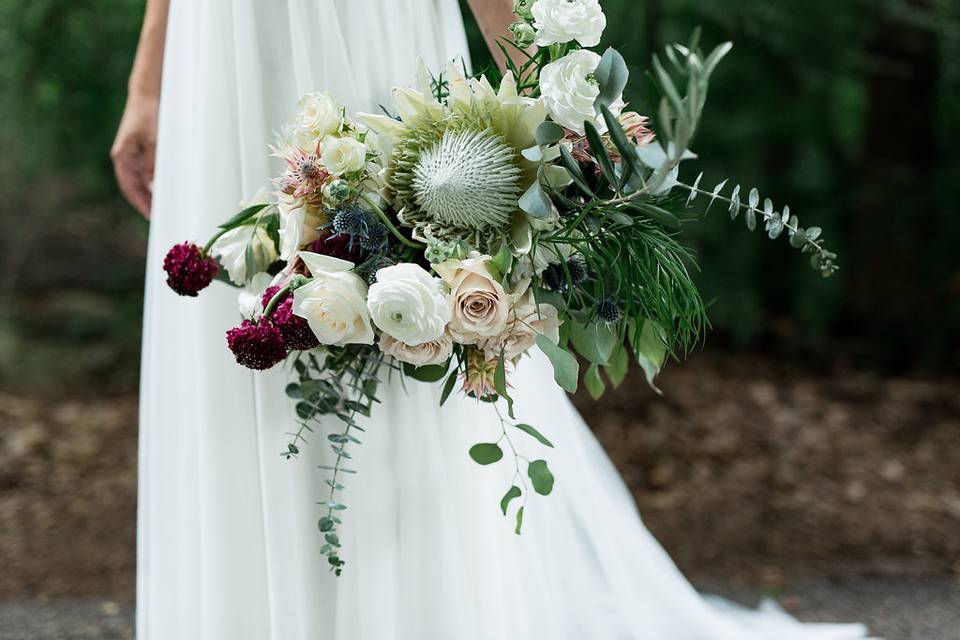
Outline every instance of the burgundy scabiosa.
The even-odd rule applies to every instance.
[[[176,245],[169,250],[164,260],[164,271],[168,274],[167,283],[178,295],[196,297],[199,291],[207,287],[218,273],[219,267],[215,259],[205,254],[202,248],[193,243],[186,242]]]
[[[279,329],[270,322],[245,320],[239,327],[228,330],[226,335],[229,348],[234,355],[239,365],[255,370],[266,370],[283,360],[287,354],[287,346]]]
[[[287,347],[292,350],[308,350],[319,346],[320,342],[309,326],[305,318],[295,315],[292,310],[293,304],[293,297],[287,292],[272,310],[268,318],[279,330]],[[263,306],[265,311],[269,303],[280,288],[272,285],[265,292],[263,298]]]
[[[344,234],[327,235],[311,243],[308,248],[309,251],[354,262],[359,262],[363,259],[365,254],[358,239],[350,235]]]

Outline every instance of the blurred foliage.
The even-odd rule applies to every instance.
[[[751,235],[717,209],[692,234],[702,269],[700,279],[717,331],[712,342],[785,346],[818,352],[829,350],[893,368],[957,365],[960,328],[960,216],[955,216],[960,190],[960,4],[952,0],[769,0],[604,0],[610,23],[604,41],[622,50],[636,76],[645,73],[651,53],[703,26],[706,47],[728,39],[736,45],[714,78],[702,133],[694,147],[702,156],[706,184],[728,177],[752,185],[799,213],[806,224],[822,226],[840,254],[842,270],[834,279],[822,282],[792,250]],[[120,115],[144,0],[0,0],[0,188],[0,384],[12,385],[47,383],[82,388],[85,381],[127,390],[135,383],[146,227],[121,201],[114,186],[108,151]],[[653,113],[653,85],[634,81],[629,99],[641,112]],[[476,69],[488,60],[475,24],[467,20]]]

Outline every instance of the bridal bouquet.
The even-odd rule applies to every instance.
[[[573,393],[580,378],[594,397],[623,380],[631,360],[641,366],[650,385],[668,356],[680,356],[698,342],[707,326],[704,304],[689,273],[693,260],[681,242],[683,212],[701,195],[709,207],[719,200],[733,219],[742,214],[750,231],[761,225],[771,239],[783,234],[827,277],[837,268],[816,227],[803,228],[787,206],[777,210],[769,199],[723,182],[709,189],[680,180],[680,164],[697,157],[688,150],[699,128],[712,72],[731,47],[729,42],[704,55],[695,36],[687,45],[673,45],[652,61],[651,74],[662,96],[656,114],[632,112],[621,97],[629,79],[626,64],[616,49],[595,53],[606,20],[597,0],[517,0],[513,36],[514,60],[500,79],[470,75],[455,63],[434,77],[420,64],[418,88],[396,87],[387,115],[348,114],[333,96],[316,92],[301,99],[295,122],[284,131],[274,151],[286,164],[271,195],[261,197],[223,223],[204,247],[185,242],[172,248],[164,261],[169,284],[178,294],[194,296],[223,271],[239,287],[242,323],[226,333],[227,344],[240,365],[261,371],[288,360],[296,374],[287,389],[300,421],[283,454],[294,457],[322,417],[333,416],[343,426],[325,435],[334,455],[327,481],[329,492],[319,524],[331,568],[339,574],[343,565],[337,531],[345,505],[338,498],[354,445],[360,443],[358,416],[370,416],[386,374],[442,386],[441,405],[453,392],[502,406],[500,440],[475,444],[467,453],[480,465],[497,464],[508,450],[517,471],[499,506],[519,531],[529,493],[550,494],[555,480],[546,460],[519,457],[508,434],[517,429],[549,448],[548,434],[515,420],[509,382],[513,368],[531,349],[540,349],[553,365],[556,384]],[[588,366],[581,376],[577,353]]]

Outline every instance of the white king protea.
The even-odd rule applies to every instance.
[[[529,249],[531,224],[518,204],[520,199],[542,173],[547,184],[554,185],[568,177],[562,168],[543,164],[541,154],[526,155],[524,151],[537,146],[535,130],[546,119],[546,108],[541,100],[519,95],[515,79],[508,72],[496,90],[484,77],[468,79],[454,63],[449,66],[446,75],[449,97],[441,103],[431,88],[430,75],[420,62],[421,91],[400,87],[392,94],[400,120],[372,114],[360,114],[360,119],[377,133],[380,150],[387,159],[385,177],[387,195],[399,210],[402,222],[414,228],[413,237],[422,240],[466,240],[476,249],[495,251],[507,234],[516,254]]]
[[[489,227],[503,227],[509,224],[517,208],[517,202],[522,192],[521,179],[522,173],[515,160],[516,152],[501,137],[488,129],[481,131],[467,129],[459,132],[445,131],[437,145],[422,152],[413,170],[412,191],[424,217],[444,226],[468,229],[483,229]]]

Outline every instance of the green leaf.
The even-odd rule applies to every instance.
[[[328,516],[320,518],[318,525],[320,532],[326,532],[330,531],[334,528],[334,524],[333,520]]]
[[[218,226],[220,227],[218,228],[227,230],[242,226],[245,222],[268,206],[268,204],[258,204],[246,208],[236,214],[225,222]]]
[[[570,352],[555,344],[543,334],[538,334],[536,338],[536,344],[550,361],[554,369],[554,377],[557,384],[570,393],[576,392],[579,373],[579,365],[576,359]]]
[[[530,216],[538,219],[550,217],[553,213],[553,204],[541,186],[539,179],[536,179],[530,186],[520,199],[518,204],[521,209]]]
[[[602,105],[600,109],[607,126],[610,137],[616,147],[620,153],[623,161],[633,174],[642,175],[642,167],[637,156],[634,143],[629,140],[622,126],[617,118],[606,105]],[[626,170],[625,169],[624,174],[626,178]]]
[[[513,419],[513,400],[507,391],[505,363],[505,358],[502,353],[498,360],[494,375],[494,386],[498,395],[506,400],[508,405],[508,413]]]
[[[535,132],[535,139],[538,145],[545,146],[555,144],[564,138],[565,132],[563,128],[555,123],[547,121],[543,121],[537,128]]]
[[[593,363],[606,364],[609,360],[619,341],[619,334],[615,326],[597,322],[586,324],[571,321],[570,325],[571,331],[570,337],[577,352]]]
[[[497,443],[479,443],[470,448],[469,454],[472,459],[479,464],[484,465],[492,464],[500,460],[504,455],[502,450]]]
[[[584,126],[587,140],[588,140],[590,153],[598,162],[604,177],[613,189],[618,183],[615,171],[614,165],[604,144],[601,136],[594,123],[588,120],[584,122]]]
[[[629,358],[627,350],[622,342],[614,352],[606,369],[606,374],[612,385],[616,388],[622,383],[627,374],[629,366]]]
[[[552,491],[554,483],[554,477],[549,468],[546,461],[542,460],[535,460],[529,463],[527,472],[535,491],[542,495],[549,495]]]
[[[642,214],[648,218],[665,226],[671,228],[680,228],[680,221],[674,214],[658,206],[643,202],[634,202],[627,203],[626,208]]]
[[[609,47],[604,53],[594,75],[598,83],[600,92],[595,102],[596,109],[614,104],[622,94],[628,82],[629,72],[624,59],[618,51]]]
[[[528,424],[519,423],[512,426],[526,433],[534,438],[544,445],[552,448],[554,445],[534,427]]]
[[[456,383],[458,375],[458,371],[454,369],[450,374],[445,383],[442,392],[439,404],[441,407],[447,401]]]
[[[497,281],[501,279],[509,273],[513,263],[513,255],[508,245],[503,243],[497,253],[492,259],[489,265],[495,269],[498,273]]]
[[[600,398],[603,394],[605,390],[605,385],[599,374],[599,369],[600,365],[593,363],[588,368],[584,377],[584,382],[590,396],[595,400]]]
[[[428,365],[416,367],[407,363],[403,363],[403,368],[404,374],[414,379],[422,382],[433,383],[442,379],[447,373],[449,366],[449,362],[442,365]]]
[[[506,515],[509,503],[514,499],[521,496],[522,493],[520,488],[513,484],[500,501],[500,507],[503,514]]]
[[[516,521],[515,534],[520,535],[522,527],[523,519],[524,508],[520,507],[517,512],[516,517]]]
[[[636,352],[638,362],[644,371],[647,381],[651,388],[660,393],[654,382],[656,376],[662,368],[666,359],[667,347],[663,330],[655,323],[649,320],[645,320],[641,330]]]
[[[592,190],[589,186],[579,164],[566,147],[562,145],[558,148],[560,149],[561,159],[571,178],[580,190],[586,195],[592,198],[596,197]]]
[[[300,385],[296,383],[289,383],[285,389],[285,393],[289,398],[294,399],[299,399],[303,397],[301,390]]]

